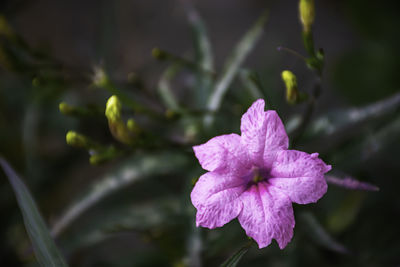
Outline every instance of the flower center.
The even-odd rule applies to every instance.
[[[250,172],[249,176],[248,177],[250,178],[249,181],[251,184],[255,184],[263,181],[267,181],[269,177],[270,179],[269,171],[263,168],[255,167],[253,167]]]
[[[253,177],[252,181],[255,183],[257,183],[264,180],[264,178],[261,174],[259,169],[255,169],[254,171],[253,169]]]

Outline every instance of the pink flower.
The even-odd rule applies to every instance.
[[[288,150],[288,138],[281,120],[275,111],[264,111],[265,101],[259,98],[241,118],[241,136],[234,134],[223,135],[212,138],[207,143],[193,147],[195,154],[204,170],[210,171],[200,177],[191,194],[191,200],[197,210],[196,225],[206,227],[211,229],[222,226],[237,217],[246,234],[254,239],[261,248],[268,246],[274,238],[282,250],[292,238],[295,222],[293,213],[292,202],[300,204],[306,204],[318,201],[327,192],[327,185],[323,175],[332,168],[317,157],[317,153],[310,154],[294,150]]]

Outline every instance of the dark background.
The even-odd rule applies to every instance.
[[[186,1],[76,1],[10,1],[2,0],[0,4],[0,12],[26,45],[62,67],[58,71],[33,64],[37,60],[21,46],[16,45],[0,34],[0,152],[21,174],[35,197],[46,221],[50,224],[88,186],[118,164],[118,160],[99,166],[90,166],[86,152],[68,147],[65,143],[65,132],[70,129],[78,129],[100,140],[110,140],[105,119],[81,121],[63,116],[58,112],[58,102],[65,101],[77,104],[96,103],[103,106],[108,95],[90,87],[94,66],[102,65],[114,80],[135,94],[142,95],[153,105],[161,109],[155,88],[166,63],[155,60],[150,51],[156,46],[176,55],[192,58],[194,53],[192,34],[184,8]],[[304,211],[312,211],[329,234],[352,253],[339,253],[324,245],[306,229],[308,222],[296,218],[295,239],[285,250],[279,251],[275,243],[263,250],[252,248],[238,266],[400,266],[399,193],[399,107],[381,116],[371,116],[360,124],[352,125],[339,135],[333,135],[316,144],[305,138],[298,146],[309,152],[318,151],[337,171],[380,186],[380,192],[355,192],[332,186],[321,201]],[[352,107],[362,107],[399,93],[400,45],[399,37],[400,17],[394,1],[316,1],[316,18],[314,28],[315,44],[325,50],[325,65],[323,77],[323,91],[318,101],[314,118],[327,113],[338,114],[339,120],[346,116],[339,112]],[[217,73],[233,47],[266,7],[270,10],[270,16],[263,36],[245,62],[244,67],[258,71],[273,103],[285,123],[303,110],[302,106],[291,107],[285,103],[284,86],[280,79],[280,71],[290,68],[297,76],[300,90],[309,91],[315,77],[301,60],[290,54],[276,51],[278,46],[284,46],[305,54],[301,38],[301,26],[298,19],[297,1],[223,0],[219,1],[191,1],[205,22],[213,48]],[[194,157],[188,151],[187,156],[192,165],[182,170],[178,178],[171,174],[156,179],[157,189],[143,183],[124,189],[98,204],[75,223],[69,234],[57,241],[72,266],[184,266],[185,262],[181,247],[185,240],[179,233],[181,223],[194,224],[194,219],[174,217],[178,222],[164,230],[175,238],[159,238],[155,230],[118,230],[109,237],[89,246],[69,245],[68,237],[85,225],[102,220],[108,211],[124,202],[144,204],[151,201],[155,194],[179,195],[190,207],[188,189],[180,183],[202,173]],[[4,175],[0,173],[0,266],[29,265],[32,257],[20,213],[10,186]],[[228,241],[212,248],[202,247],[203,266],[218,265],[238,248],[245,238],[236,221],[215,232]],[[252,101],[248,97],[243,100],[240,82],[236,81],[228,94],[224,110],[231,117],[229,125],[216,126],[215,133],[239,132],[239,117]],[[184,74],[179,77],[174,88],[179,96],[186,97],[185,85],[188,79]],[[133,72],[140,77],[144,86],[140,89],[129,84],[128,78]],[[212,231],[204,230],[205,240],[213,240]],[[383,131],[386,126],[391,129],[389,133]]]

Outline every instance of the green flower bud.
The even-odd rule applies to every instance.
[[[75,109],[74,107],[69,105],[65,102],[61,102],[59,105],[59,109],[62,114],[65,115],[70,115],[74,113]]]
[[[290,71],[286,70],[281,73],[283,82],[285,83],[286,89],[286,98],[288,103],[293,104],[297,103],[299,95],[297,84],[297,80],[296,76]]]
[[[112,95],[108,100],[106,104],[105,116],[106,116],[108,120],[112,122],[116,122],[121,120],[121,113],[122,105],[119,99],[116,95]]]
[[[74,131],[68,131],[66,135],[66,143],[71,146],[76,147],[82,148],[86,148],[90,147],[90,143],[86,136],[85,136]]]
[[[310,32],[314,21],[315,15],[315,9],[314,0],[300,0],[299,3],[299,9],[300,19],[303,26],[303,31],[306,32]]]
[[[119,141],[125,144],[131,145],[134,141],[134,136],[138,129],[133,119],[128,120],[127,125],[123,122],[121,113],[122,105],[120,101],[117,96],[113,95],[108,100],[106,105],[105,116],[107,117],[110,131],[115,138]]]

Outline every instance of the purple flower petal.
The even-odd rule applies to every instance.
[[[276,111],[272,110],[266,112],[266,119],[267,123],[265,137],[266,135],[265,144],[265,149],[263,154],[264,166],[266,167],[270,167],[274,160],[276,152],[282,150],[287,150],[289,142],[284,126]]]
[[[283,249],[291,239],[293,235],[293,229],[295,224],[292,205],[290,200],[286,195],[263,182],[262,182],[252,186],[241,195],[241,199],[243,203],[243,208],[238,217],[240,223],[246,232],[246,234],[254,239],[258,244],[260,248],[266,247],[271,243],[272,239],[276,239],[280,248]]]
[[[272,177],[267,182],[277,188],[289,197],[291,201],[300,204],[305,204],[318,201],[327,191],[327,185],[324,177],[324,173],[330,170],[331,166],[327,165],[319,158],[317,153],[311,154],[294,150],[287,150],[278,152],[270,173]]]
[[[267,158],[272,163],[274,155],[274,151],[288,148],[288,138],[283,124],[279,117],[275,111],[264,111],[265,104],[264,100],[260,99],[255,102],[252,105],[242,117],[241,122],[242,143],[246,145],[251,160],[257,165],[261,165],[264,156],[264,163]]]
[[[193,204],[197,209],[196,222],[197,226],[203,226],[212,229],[216,227],[220,227],[238,216],[242,208],[242,204],[239,197],[247,187],[240,178],[232,177],[233,176],[219,174],[215,172],[208,172],[200,177],[191,194],[191,199]]]
[[[264,109],[265,104],[263,99],[260,99],[255,102],[252,105],[242,117],[241,120],[241,127],[240,127],[242,135],[241,136],[242,142],[246,147],[250,157],[253,162],[256,163],[261,164],[262,155],[264,151],[266,134],[265,136],[267,122]]]
[[[240,136],[236,134],[230,134],[228,135],[223,135],[215,137],[210,140],[204,144],[193,147],[194,152],[200,163],[203,169],[210,171],[234,171],[238,170],[243,169],[243,165],[248,164],[248,160],[247,155],[244,150],[240,142]]]

